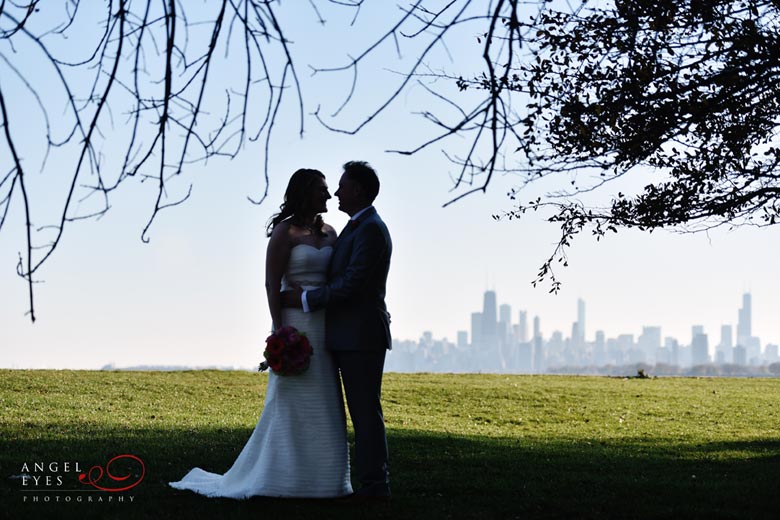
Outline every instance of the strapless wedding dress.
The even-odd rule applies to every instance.
[[[306,333],[314,350],[309,369],[304,374],[296,376],[278,376],[269,370],[265,402],[258,424],[232,467],[223,476],[194,467],[181,481],[169,483],[173,488],[190,490],[211,497],[246,498],[252,496],[320,498],[344,496],[352,493],[344,407],[337,369],[325,347],[325,311],[305,313],[297,309],[283,309],[284,324],[293,326]],[[320,249],[304,244],[293,247],[283,282],[283,291],[291,281],[309,289],[324,285],[332,247]]]

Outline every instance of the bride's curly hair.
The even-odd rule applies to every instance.
[[[280,212],[271,217],[267,225],[267,236],[270,237],[275,227],[282,222],[288,219],[294,224],[302,227],[306,225],[303,219],[314,213],[311,207],[311,195],[318,180],[326,178],[320,170],[303,168],[294,172],[289,181],[284,197],[284,201],[280,206]],[[324,223],[321,215],[316,214],[312,228],[321,235],[326,235],[322,230]]]

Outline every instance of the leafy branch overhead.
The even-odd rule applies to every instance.
[[[586,2],[558,11],[548,3],[528,4],[509,0],[492,3],[489,12],[478,19],[483,29],[474,37],[481,54],[481,69],[470,76],[412,69],[403,81],[413,77],[455,117],[447,118],[441,104],[420,113],[439,133],[415,148],[396,152],[410,155],[440,143],[446,156],[456,168],[453,202],[468,194],[485,191],[495,174],[514,174],[518,180],[510,195],[516,201],[526,186],[549,176],[556,186],[571,184],[568,190],[552,192],[496,217],[520,218],[529,210],[553,210],[549,220],[560,225],[561,235],[556,247],[541,267],[534,284],[549,279],[553,293],[561,287],[553,267],[567,264],[566,250],[578,234],[587,229],[598,239],[621,228],[652,229],[670,227],[684,231],[698,231],[725,224],[768,226],[778,222],[779,159],[777,130],[780,119],[780,4],[773,0],[703,0]],[[438,42],[463,21],[459,18],[441,19],[444,11],[426,19]],[[652,180],[636,193],[621,193],[609,182],[624,177]],[[605,193],[611,201],[606,205],[589,203]]]
[[[596,235],[625,226],[646,230],[670,226],[693,232],[725,224],[775,225],[779,219],[780,153],[777,138],[780,109],[780,4],[770,0],[723,1],[707,0],[660,2],[642,0],[616,2],[614,7],[567,13],[546,11],[534,26],[534,59],[516,65],[516,80],[510,88],[528,93],[530,100],[520,148],[527,166],[520,169],[531,178],[564,172],[574,173],[579,184],[566,194],[576,196],[600,187],[607,181],[646,169],[654,171],[653,181],[635,195],[616,194],[607,208],[597,210],[572,200],[541,199],[519,207],[511,216],[548,205],[558,209],[551,220],[562,223],[562,242],[539,276],[547,275],[554,259],[566,259],[562,249],[583,229],[590,226]]]

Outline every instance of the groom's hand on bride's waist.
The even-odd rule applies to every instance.
[[[283,291],[280,293],[281,303],[282,307],[293,308],[301,308],[302,306],[301,298],[302,290],[298,285],[293,288],[288,290]]]

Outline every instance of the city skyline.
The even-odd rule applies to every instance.
[[[736,309],[737,316],[734,323],[720,325],[720,340],[718,345],[723,344],[723,338],[732,335],[734,344],[729,343],[728,346],[733,346],[737,343],[755,348],[755,340],[760,340],[761,336],[753,337],[752,332],[752,292],[747,292],[742,294],[742,306]],[[580,340],[588,340],[585,322],[585,300],[579,296],[576,300],[576,319],[571,323],[572,329],[570,337],[574,337],[575,330]],[[489,304],[491,315],[499,315],[497,309],[506,308],[505,316],[511,316],[512,305],[507,303],[498,304],[497,293],[496,289],[486,289],[483,294],[483,309]],[[543,317],[529,313],[529,309],[517,309],[518,317],[516,322],[512,321],[513,325],[517,327],[521,338],[528,334],[527,329],[530,315],[534,319],[539,318],[540,324],[544,322]],[[471,325],[469,331],[458,329],[455,337],[462,333],[466,333],[471,337],[471,331],[480,326],[474,321],[481,312],[471,312]],[[663,325],[650,325],[644,324],[639,326],[642,330],[650,328],[663,329]],[[695,335],[692,328],[701,327],[705,329],[707,327],[691,320],[692,337]],[[780,339],[771,338],[765,341],[765,344],[780,343]],[[708,351],[710,355],[717,354],[717,347],[713,346]],[[599,326],[594,330],[604,332],[607,327]],[[553,327],[553,332],[563,332],[559,328]],[[496,318],[496,323],[509,320]],[[633,332],[622,331],[618,334],[632,334]],[[714,337],[714,333],[704,332],[709,337]],[[444,335],[442,339],[448,340],[449,336]],[[405,340],[412,338],[397,338]],[[487,321],[492,321],[489,317]]]
[[[689,338],[679,338],[663,334],[663,325],[643,325],[639,335],[622,331],[610,338],[600,327],[593,327],[594,333],[589,338],[586,301],[578,297],[569,336],[557,329],[544,334],[541,316],[533,315],[533,334],[528,333],[529,310],[519,308],[514,321],[511,305],[504,303],[499,304],[496,290],[486,290],[483,295],[482,310],[470,314],[470,331],[459,330],[456,344],[449,343],[447,339],[435,340],[432,331],[425,331],[418,342],[393,340],[398,353],[388,357],[391,369],[402,371],[432,370],[477,371],[521,373],[540,373],[562,371],[575,371],[579,368],[642,365],[688,369],[706,365],[752,367],[765,367],[780,362],[777,343],[767,342],[763,346],[760,338],[752,334],[752,293],[743,293],[741,306],[737,310],[736,335],[731,323],[720,325],[720,340],[716,344],[703,325],[691,324]]]

